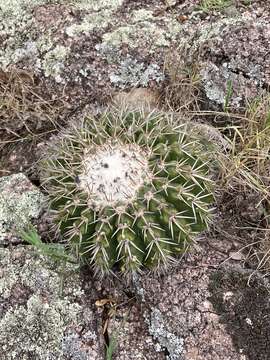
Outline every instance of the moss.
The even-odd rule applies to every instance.
[[[214,273],[211,278],[209,289],[212,294],[210,298],[215,310],[221,317],[221,321],[226,325],[227,331],[231,334],[233,342],[236,348],[250,360],[266,360],[270,358],[270,306],[269,295],[270,287],[268,283],[260,276],[244,270],[236,268],[225,268]]]

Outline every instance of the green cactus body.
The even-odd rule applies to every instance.
[[[91,117],[84,119],[82,124],[74,126],[64,134],[48,149],[48,153],[41,163],[41,173],[44,186],[50,199],[50,205],[58,230],[66,241],[72,253],[93,266],[98,273],[107,273],[117,262],[123,272],[138,271],[144,266],[158,269],[173,260],[174,255],[185,252],[194,236],[206,228],[210,220],[210,205],[213,200],[208,164],[204,161],[196,140],[188,135],[185,125],[174,126],[172,118],[161,114],[144,114],[139,112],[107,113],[97,119]]]

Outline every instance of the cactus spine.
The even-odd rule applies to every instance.
[[[208,165],[201,156],[197,141],[189,136],[184,125],[174,125],[171,117],[158,113],[144,114],[139,112],[113,113],[108,112],[97,119],[92,117],[87,118],[79,125],[73,127],[59,137],[57,143],[49,147],[47,156],[42,160],[41,171],[44,186],[49,196],[51,209],[58,229],[73,253],[93,266],[97,272],[106,273],[117,262],[123,272],[138,271],[144,266],[154,268],[166,265],[173,259],[175,254],[183,253],[191,242],[193,236],[207,227],[210,219],[209,205],[213,199]]]

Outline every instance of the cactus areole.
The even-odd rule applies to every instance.
[[[119,264],[122,272],[140,271],[143,267],[159,269],[171,262],[177,254],[181,254],[186,250],[195,234],[205,229],[210,221],[210,212],[209,205],[212,201],[211,182],[208,175],[209,169],[200,148],[198,140],[190,137],[184,125],[175,125],[172,119],[164,114],[154,113],[146,115],[140,112],[106,113],[97,118],[89,117],[60,135],[57,140],[49,146],[48,151],[41,163],[41,173],[43,184],[50,200],[50,207],[58,230],[72,252],[80,259],[93,266],[98,273],[103,274],[109,271],[115,264]]]

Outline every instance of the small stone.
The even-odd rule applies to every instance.
[[[242,253],[238,251],[239,252],[231,252],[229,255],[229,257],[233,260],[237,261],[241,261],[241,260],[245,259],[245,257]]]

